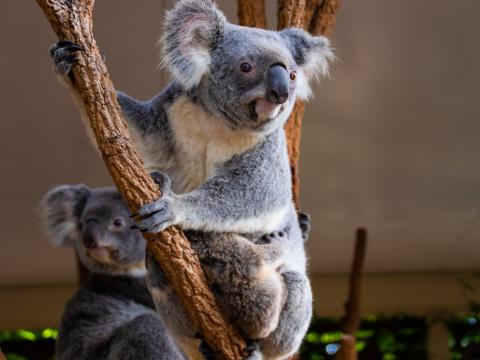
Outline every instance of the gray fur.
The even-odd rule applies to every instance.
[[[91,272],[89,279],[74,295],[67,303],[61,319],[56,349],[56,358],[60,360],[147,359],[155,360],[186,359],[165,330],[163,323],[154,310],[154,304],[146,286],[143,260],[145,256],[145,243],[139,231],[130,229],[132,222],[127,208],[114,188],[88,189],[85,185],[69,186],[65,185],[53,189],[46,195],[42,203],[45,225],[57,244],[75,246],[83,263]],[[97,222],[98,226],[95,231],[94,245],[90,236],[85,235],[90,223]],[[108,248],[108,256],[99,257],[90,251],[103,247]],[[87,238],[88,247],[84,244]],[[63,229],[69,229],[68,234]]]
[[[210,285],[224,314],[239,330],[246,339],[257,341],[261,347],[250,358],[284,359],[296,352],[308,326],[311,314],[311,292],[306,270],[304,240],[292,202],[290,170],[283,127],[298,97],[304,99],[310,94],[308,80],[326,72],[326,63],[332,56],[325,38],[312,36],[298,29],[291,29],[278,32],[242,27],[230,24],[210,0],[180,0],[167,15],[164,33],[164,64],[173,75],[173,81],[164,91],[147,101],[139,101],[119,91],[118,99],[129,126],[130,133],[149,171],[160,171],[162,198],[143,207],[139,212],[141,230],[160,231],[171,225],[178,225],[185,231],[200,259]],[[197,330],[190,325],[162,270],[149,255],[147,259],[148,274],[147,278],[158,312],[177,341],[190,357],[199,358],[198,345],[193,336]],[[289,91],[285,100],[274,102],[268,92],[278,84]],[[302,219],[302,227],[306,236],[309,228]],[[57,65],[63,60],[53,56]],[[275,72],[268,70],[277,65]]]

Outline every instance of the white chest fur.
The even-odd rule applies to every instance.
[[[218,165],[223,164],[235,155],[242,153],[256,145],[260,139],[259,135],[246,131],[234,131],[228,128],[223,120],[208,113],[199,105],[192,103],[186,96],[182,96],[172,105],[169,111],[169,117],[175,139],[175,165],[170,169],[173,189],[178,193],[188,192],[198,187],[209,178],[214,175]]]

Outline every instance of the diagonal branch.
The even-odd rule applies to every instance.
[[[83,47],[85,51],[78,54],[79,60],[73,71],[74,87],[83,101],[99,149],[106,165],[117,187],[130,210],[135,213],[143,205],[160,197],[158,188],[144,168],[141,160],[130,140],[126,124],[123,119],[116,97],[116,93],[92,33],[92,17],[94,0],[36,0],[60,40],[70,40]],[[163,269],[188,313],[190,319],[213,349],[218,351],[227,359],[242,359],[244,355],[245,343],[239,336],[223,319],[217,307],[212,293],[206,284],[206,279],[197,257],[191,248],[188,241],[180,230],[172,226],[160,234],[145,233],[148,246]]]

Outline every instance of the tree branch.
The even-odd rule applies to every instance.
[[[330,36],[334,25],[336,17],[336,13],[340,5],[340,0],[324,0],[317,4],[315,9],[309,22],[304,23],[308,25],[308,29],[312,34],[317,35]]]
[[[106,165],[114,181],[129,209],[135,214],[142,205],[157,199],[161,196],[158,188],[144,168],[141,160],[130,140],[126,124],[122,117],[115,90],[109,76],[92,33],[92,17],[94,0],[36,0],[60,40],[69,40],[83,47],[84,51],[78,54],[78,62],[73,71],[74,87],[82,99],[99,149]],[[207,342],[214,350],[218,351],[227,359],[242,359],[244,355],[245,343],[233,329],[223,319],[217,307],[212,293],[206,284],[205,276],[198,259],[182,232],[173,226],[159,234],[145,233],[148,246],[163,269],[185,308],[193,324],[197,327]]]
[[[238,14],[239,24],[243,26],[255,27],[260,28],[267,28],[267,23],[265,5],[265,0],[240,0],[237,2],[238,6]]]
[[[325,35],[330,34],[333,26],[336,12],[339,6],[340,0],[279,0],[278,5],[278,30],[290,27],[298,27],[308,31],[314,35]],[[299,171],[300,147],[302,121],[304,113],[305,107],[302,101],[297,100],[293,110],[285,126],[286,137],[292,178],[292,182],[293,200],[298,211],[299,209],[300,184]]]

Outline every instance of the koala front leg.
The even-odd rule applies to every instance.
[[[142,230],[156,232],[161,231],[171,225],[178,225],[185,230],[194,230],[220,232],[253,233],[257,232],[266,233],[279,229],[285,221],[285,217],[291,209],[290,174],[286,154],[283,158],[271,143],[265,140],[265,144],[261,144],[249,152],[239,155],[219,168],[216,173],[198,188],[188,193],[178,195],[173,193],[169,188],[169,181],[167,175],[162,175],[163,197],[158,200],[144,206],[139,212],[141,219],[139,225]],[[280,134],[275,134],[271,136],[280,136]]]
[[[264,358],[285,359],[297,352],[309,326],[312,314],[312,297],[310,285],[306,276],[298,272],[286,272],[282,274],[287,291],[287,298],[281,313],[277,328],[266,338],[258,341],[261,352]]]

